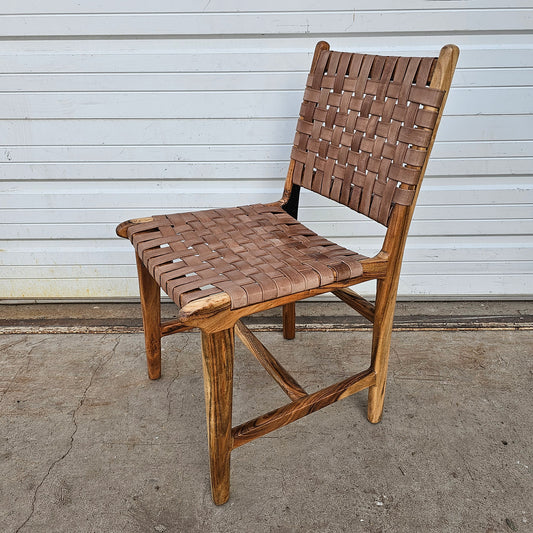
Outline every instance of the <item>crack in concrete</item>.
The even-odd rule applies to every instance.
[[[8,392],[10,391],[13,384],[16,380],[19,375],[24,371],[24,372],[29,368],[31,361],[30,357],[34,349],[45,341],[47,339],[42,339],[31,346],[31,347],[26,356],[26,362],[21,364],[21,365],[18,369],[15,374],[9,382],[7,386],[0,396],[0,405]],[[11,344],[8,348],[19,343],[17,342]],[[23,339],[21,342],[27,339]]]
[[[2,345],[0,346],[0,350],[3,352],[8,349],[16,345],[27,341],[27,337],[25,335],[22,339],[5,344],[7,345]]]
[[[92,373],[88,383],[79,401],[77,406],[72,413],[72,420],[74,427],[74,429],[70,436],[70,442],[68,448],[62,455],[62,456],[52,462],[45,474],[34,490],[31,506],[30,513],[24,521],[15,531],[15,533],[19,533],[31,519],[33,515],[34,515],[38,492],[45,482],[54,468],[69,455],[73,447],[74,442],[74,438],[78,430],[78,423],[76,418],[79,410],[81,409],[87,396],[88,391],[92,385],[94,379],[96,375],[109,361],[113,357],[120,342],[120,336],[107,357],[102,358]]]
[[[180,354],[182,354],[187,347],[189,343],[190,337],[186,335],[185,342],[182,348],[177,350],[174,360],[174,364],[176,371],[174,376],[169,383],[167,387],[166,395],[167,401],[167,422],[170,417],[171,408],[170,391],[174,383],[180,375],[178,368],[178,358]]]

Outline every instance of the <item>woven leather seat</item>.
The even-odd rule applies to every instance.
[[[117,226],[118,236],[129,238],[134,246],[138,270],[149,378],[157,379],[161,372],[161,340],[164,336],[197,327],[201,330],[212,496],[217,505],[228,500],[231,450],[363,389],[368,389],[368,421],[378,423],[383,411],[391,333],[400,271],[407,233],[458,58],[457,46],[443,46],[439,57],[390,57],[330,51],[327,42],[317,43],[301,107],[282,199],[276,203],[131,219]],[[330,291],[374,324],[369,367],[315,393],[309,393],[294,379],[240,320],[244,316],[279,306],[283,308],[283,334],[286,339],[295,338],[295,301]],[[373,257],[365,257],[322,238],[297,221],[299,194],[302,187],[347,206],[387,228],[380,252]],[[235,332],[292,401],[286,405],[232,428],[233,366]],[[160,287],[179,305],[178,319],[161,323]],[[368,302],[348,287],[370,280],[376,280],[376,303]]]
[[[277,204],[258,204],[242,207],[158,216],[147,222],[128,227],[128,236],[142,261],[152,276],[179,307],[209,295],[224,293],[229,294],[232,309],[239,308],[356,277],[364,272],[360,260],[365,257],[335,244],[319,236],[289,215]]]

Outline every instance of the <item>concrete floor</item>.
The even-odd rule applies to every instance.
[[[438,331],[395,331],[383,423],[372,425],[365,420],[366,394],[362,392],[242,447],[232,453],[232,486],[230,503],[216,508],[210,498],[199,334],[194,332],[164,338],[163,377],[156,382],[146,379],[142,335],[137,333],[79,334],[12,334],[0,336],[0,532],[345,532],[480,532],[533,531],[533,330],[518,330]],[[259,333],[260,338],[310,392],[366,368],[370,332],[363,331],[299,332],[295,341],[284,341],[278,332]],[[237,341],[233,423],[239,423],[287,402],[286,397],[248,352]]]

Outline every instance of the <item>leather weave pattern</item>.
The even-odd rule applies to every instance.
[[[347,206],[387,226],[393,204],[410,205],[424,165],[444,92],[428,86],[437,58],[391,57],[329,51],[322,51],[315,69],[308,77],[291,156],[294,162],[293,182]]]
[[[149,272],[168,295],[181,307],[194,300],[210,295],[224,292],[229,295],[234,309],[330,284],[335,281],[343,281],[362,275],[361,255],[344,248],[319,236],[289,215],[277,204],[257,204],[249,206],[156,216],[150,221],[132,225],[128,230],[128,236]]]

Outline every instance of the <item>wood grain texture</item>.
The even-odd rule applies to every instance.
[[[364,298],[348,288],[332,291],[332,293],[351,307],[364,317],[368,319],[370,322],[374,322],[375,312],[375,306]]]
[[[234,332],[232,328],[212,334],[202,333],[202,353],[208,439],[212,496],[214,503],[220,505],[226,502],[229,497],[230,473],[230,456],[232,448],[232,404],[234,349]]]
[[[232,429],[233,439],[233,447],[235,448],[273,431],[337,401],[375,384],[375,372],[369,369],[347,379],[279,408],[236,427]]]
[[[374,385],[369,388],[367,412],[368,420],[373,423],[377,423],[381,420],[384,403],[388,364],[391,337],[394,313],[396,301],[396,293],[398,278],[390,278],[386,281],[378,280],[377,284],[376,303],[376,311],[373,332],[371,364],[376,374],[376,381]]]
[[[272,355],[253,333],[239,320],[235,326],[235,331],[246,346],[270,375],[282,389],[293,401],[303,397],[307,396],[306,392],[288,372]]]
[[[136,224],[151,221],[153,217],[143,217],[145,218],[140,218],[128,220],[118,225],[116,229],[116,234],[120,237],[127,238],[127,231],[130,226]]]
[[[393,211],[383,246],[383,251],[389,255],[388,273],[384,279],[378,280],[377,286],[372,347],[372,359],[371,364],[376,373],[376,384],[369,389],[368,398],[368,420],[373,423],[379,422],[382,416],[385,394],[391,335],[400,273],[407,235],[424,175],[448,94],[459,53],[458,47],[452,45],[446,45],[442,49],[431,80],[430,87],[444,91],[444,95],[427,150],[427,156],[421,170],[419,184],[415,191],[413,202],[410,206],[396,205]],[[430,109],[435,112],[435,107]]]
[[[290,340],[294,339],[295,335],[296,317],[295,307],[295,303],[294,302],[283,305],[282,311],[283,315],[283,335],[285,339]]]
[[[161,375],[161,325],[160,289],[136,253],[136,256],[143,322],[148,370],[149,379],[158,379]]]
[[[159,215],[150,220],[129,220],[117,229],[119,235],[126,234],[142,255],[145,266],[139,266],[149,365],[160,346],[160,336],[197,327],[202,330],[202,349],[212,493],[215,504],[225,503],[229,497],[230,456],[233,449],[368,387],[368,420],[377,423],[382,415],[392,328],[400,272],[407,235],[418,193],[441,116],[457,57],[457,47],[447,46],[442,49],[440,58],[406,58],[398,72],[402,80],[397,99],[380,103],[404,108],[408,92],[414,95],[410,103],[419,123],[411,116],[407,133],[398,135],[397,141],[410,151],[391,172],[395,173],[385,185],[372,173],[362,185],[364,191],[351,192],[366,205],[352,204],[351,197],[343,203],[387,226],[381,250],[375,257],[366,257],[337,247],[343,260],[336,262],[335,247],[331,256],[319,247],[306,245],[309,236],[320,237],[288,216],[287,211],[297,214],[298,197],[291,185],[295,166],[290,164],[283,198],[277,203],[172,215]],[[245,315],[283,305],[284,337],[295,337],[295,301],[331,291],[374,324],[370,368],[312,394],[305,391],[240,320]],[[373,105],[372,95],[380,93],[379,84],[389,90],[396,72],[393,67],[398,58],[327,53],[328,43],[319,42],[314,53],[319,58],[321,78],[311,73],[308,103],[319,102],[314,111],[325,117],[333,132],[330,140],[328,130],[318,145],[308,134],[314,127],[307,117],[301,128],[314,147],[310,152],[316,165],[305,156],[305,135],[298,142],[299,171],[301,184],[340,202],[334,186],[350,188],[348,184],[329,184],[329,173],[346,171],[333,168],[319,174],[320,188],[315,187],[313,168],[322,166],[328,143],[335,146],[335,118],[347,105],[324,107],[332,93],[321,88],[340,88],[348,95],[371,88],[364,97],[367,107]],[[264,415],[232,428],[232,386],[235,331],[257,359],[293,401]],[[160,312],[150,312],[155,305],[155,283],[148,273],[148,268],[181,308],[178,319],[160,324]],[[373,279],[377,280],[376,304],[372,304],[347,287]],[[369,205],[367,185],[377,187],[383,195],[383,202]],[[355,78],[347,80],[344,73],[353,59],[354,65],[367,65],[361,74],[354,71]],[[334,257],[337,275],[331,275],[317,259]],[[282,290],[272,283],[283,285],[284,261],[292,266],[290,281]],[[310,254],[295,265],[295,256],[303,250]],[[368,146],[368,152],[378,157],[382,147]],[[306,269],[307,283],[298,283],[296,273],[304,278],[301,269]],[[175,264],[193,255],[192,265]],[[326,73],[330,59],[334,65],[330,79]],[[351,141],[344,148],[355,151],[359,149]],[[280,259],[280,242],[288,243]],[[376,123],[376,115],[360,124]],[[395,109],[388,109],[384,117],[392,117]],[[323,276],[318,284],[313,268]],[[392,162],[395,156],[388,145],[388,156]],[[362,136],[353,123],[353,136]],[[284,233],[279,233],[280,220],[285,224]],[[270,244],[269,253],[263,253],[267,240]],[[243,268],[238,277],[231,269]],[[382,193],[391,183],[394,190]],[[263,277],[258,287],[255,275]],[[266,215],[269,223],[259,223]],[[383,179],[390,169],[385,165]],[[333,149],[331,162],[337,158]],[[231,245],[226,235],[231,233]],[[249,227],[254,220],[253,232]]]
[[[161,336],[167,336],[176,333],[189,331],[194,328],[184,325],[177,319],[171,320],[165,321],[161,323]]]

